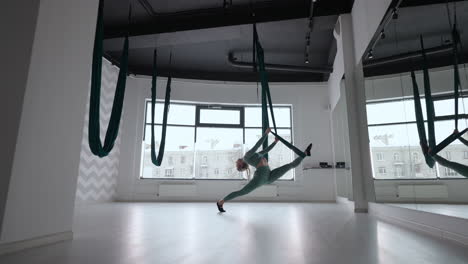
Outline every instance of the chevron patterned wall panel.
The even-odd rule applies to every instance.
[[[79,174],[77,186],[76,198],[76,202],[80,203],[93,202],[100,202],[113,201],[115,196],[119,162],[120,150],[120,138],[121,128],[119,131],[119,135],[116,141],[113,149],[109,156],[102,158],[97,157],[92,154],[88,144],[88,127],[89,99],[87,103],[87,108],[83,130],[82,144],[80,158]],[[114,67],[107,61],[103,59],[101,95],[100,108],[100,122],[101,142],[104,142],[105,133],[108,125],[112,108],[114,95],[118,74],[118,69]],[[122,120],[120,125],[122,126]]]

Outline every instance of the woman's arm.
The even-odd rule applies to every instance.
[[[267,153],[273,149],[276,144],[279,140],[278,138],[275,138],[275,141],[271,144],[265,149],[259,152],[260,154],[264,154]]]
[[[263,143],[267,138],[269,133],[271,130],[271,128],[268,128],[263,135],[253,147],[248,151],[247,150],[246,157],[249,153],[249,155],[255,153],[256,151]]]

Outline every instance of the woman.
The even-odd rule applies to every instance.
[[[272,128],[268,128],[259,140],[245,155],[243,159],[238,159],[236,162],[236,169],[241,172],[247,170],[249,174],[250,172],[248,165],[255,166],[256,168],[253,178],[249,183],[240,190],[231,193],[221,200],[217,201],[217,207],[220,212],[226,212],[223,208],[224,203],[235,198],[249,193],[255,189],[263,185],[272,183],[284,175],[288,171],[298,166],[306,156],[311,156],[310,151],[312,147],[312,144],[308,145],[304,153],[290,144],[281,140],[292,150],[299,156],[294,161],[273,170],[270,170],[268,162],[264,157],[276,144],[279,140],[278,136],[273,143],[265,149],[257,153],[255,151],[261,146],[268,136]]]

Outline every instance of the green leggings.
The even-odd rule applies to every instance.
[[[226,201],[231,200],[237,197],[248,194],[257,188],[263,185],[272,183],[281,177],[285,174],[290,170],[296,167],[301,163],[304,158],[302,155],[290,163],[277,168],[273,170],[270,170],[269,166],[265,166],[257,168],[255,172],[252,180],[240,190],[233,192],[226,196],[223,200]]]

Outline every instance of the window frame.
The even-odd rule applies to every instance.
[[[376,152],[376,161],[384,161],[384,153],[382,152]]]
[[[244,111],[244,107],[240,106],[236,106],[216,104],[205,105],[199,104],[201,105],[196,105],[196,109],[195,126],[197,127],[220,128],[243,128],[245,127],[244,116],[245,118]],[[239,111],[240,118],[239,119],[239,124],[229,124],[207,123],[203,123],[200,121],[201,117],[201,110],[212,110]]]
[[[400,178],[382,179],[376,178],[376,174],[373,168],[373,181],[407,181],[442,180],[468,180],[468,178],[464,177],[440,177],[445,171],[441,168],[447,168],[442,166],[438,165],[434,167],[436,176],[429,178]],[[415,99],[409,95],[404,97],[387,99],[372,100],[366,101],[366,105],[394,102],[401,102],[409,100],[410,101]],[[371,124],[367,124],[367,128],[374,127],[390,126],[397,125],[401,125],[416,124],[416,121],[404,121],[402,122],[392,122]],[[443,100],[454,99],[453,93],[442,93],[444,94],[433,95],[433,100],[434,102]],[[443,115],[434,117],[434,122],[443,121],[453,121],[455,117],[454,113],[453,115]],[[465,119],[468,120],[468,113],[459,113],[458,117],[460,121]],[[468,92],[461,92],[460,95],[459,100],[468,99]],[[421,96],[421,100],[425,98],[425,96]],[[426,118],[423,123],[427,123]],[[369,145],[371,153],[373,151]],[[375,166],[372,163],[371,165],[373,167]]]
[[[170,105],[189,105],[195,107],[195,120],[194,125],[180,124],[172,124],[168,122],[167,127],[186,127],[195,129],[193,142],[196,144],[197,136],[197,128],[239,128],[243,130],[243,144],[245,144],[246,129],[262,129],[262,126],[245,126],[245,108],[261,108],[261,104],[231,104],[194,102],[182,101],[173,101]],[[240,113],[240,124],[227,124],[205,123],[200,123],[200,111],[204,109],[227,110],[238,110]],[[163,172],[159,177],[152,177],[146,178],[142,176],[143,160],[141,161],[139,180],[151,180],[188,181],[198,180],[205,181],[248,181],[248,178],[237,179],[207,178],[196,177],[195,161],[193,164],[192,173],[192,177],[182,178],[168,178],[163,176]],[[281,126],[277,126],[277,129],[289,130],[291,134],[291,142],[294,142],[293,117],[293,105],[289,104],[278,104],[272,106],[276,109],[281,108],[285,108],[289,109],[290,127]],[[151,126],[151,122],[147,122],[147,115],[151,113],[151,98],[145,98],[145,111],[143,129],[143,136],[142,141],[145,141],[146,137],[146,130],[147,126]],[[289,182],[297,180],[294,169],[292,179],[279,179],[280,182]],[[157,98],[156,103],[164,104],[164,100],[158,99]],[[162,123],[155,122],[154,126],[162,126]],[[174,174],[175,173],[174,168],[172,168]],[[144,158],[140,153],[142,159]]]
[[[387,171],[385,166],[379,166],[377,171],[378,171],[379,174],[383,175],[387,175]]]

